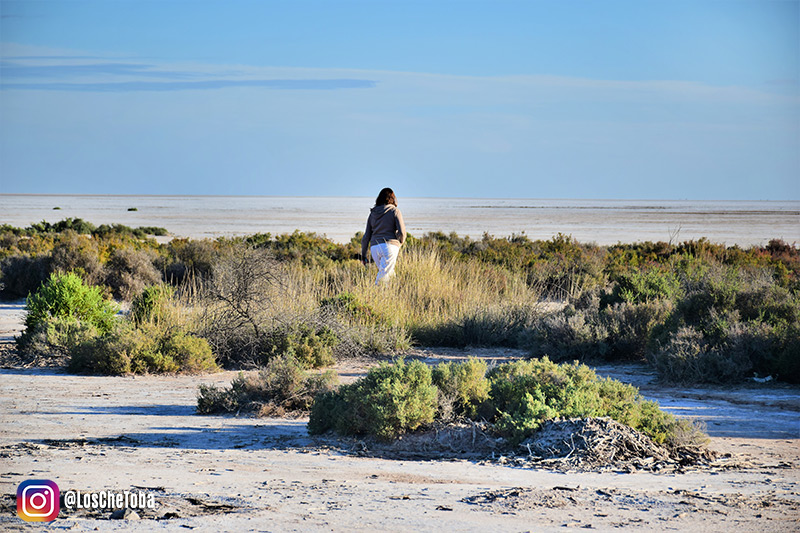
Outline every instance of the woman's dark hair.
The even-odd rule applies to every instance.
[[[396,198],[395,194],[391,188],[385,188],[380,191],[375,204],[377,206],[389,204],[397,206]]]

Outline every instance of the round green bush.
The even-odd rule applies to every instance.
[[[576,362],[569,364],[556,364],[546,358],[502,364],[489,371],[487,375],[491,384],[489,398],[496,412],[494,420],[496,431],[513,443],[518,443],[535,431],[544,421],[555,418],[591,417],[608,416],[648,435],[656,442],[669,443],[674,442],[676,430],[685,426],[677,421],[674,416],[659,409],[657,403],[644,399],[635,387],[610,379],[599,379],[592,369]]]
[[[52,273],[49,279],[33,294],[28,296],[26,304],[27,314],[25,320],[26,329],[18,342],[23,349],[28,345],[36,332],[47,330],[47,324],[55,320],[81,323],[96,329],[99,334],[109,333],[114,326],[117,308],[114,303],[104,299],[102,289],[95,286],[86,285],[78,275],[71,273]]]
[[[352,384],[343,386],[336,391],[318,396],[313,405],[308,426],[310,434],[319,434],[331,429],[345,435],[366,434],[388,440],[433,422],[437,406],[437,388],[432,384],[430,368],[422,362],[414,361],[407,363],[401,359],[393,364],[383,364],[370,370],[367,376]]]

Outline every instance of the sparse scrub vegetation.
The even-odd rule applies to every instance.
[[[272,359],[259,371],[246,374],[241,372],[228,388],[222,388],[211,385],[200,385],[197,406],[198,414],[237,413],[244,412],[264,416],[283,416],[289,413],[304,413],[309,410],[315,396],[332,390],[338,382],[335,372],[329,371],[318,374],[307,372],[301,362],[291,355],[281,355]]]
[[[218,367],[207,341],[190,333],[184,318],[179,315],[172,300],[172,289],[154,287],[143,293],[134,303],[134,312],[127,318],[116,318],[117,306],[103,297],[100,287],[87,285],[76,273],[54,274],[27,302],[26,329],[17,341],[19,350],[30,357],[66,359],[70,371],[107,374],[182,372],[193,373],[216,370]]]
[[[605,247],[578,243],[563,234],[542,242],[524,236],[471,238],[435,233],[407,239],[394,282],[376,291],[370,272],[358,262],[358,234],[347,244],[337,244],[315,234],[296,232],[286,235],[259,234],[244,238],[205,240],[176,239],[162,245],[147,235],[164,233],[161,228],[129,228],[118,225],[95,226],[77,218],[54,223],[42,222],[24,229],[0,225],[0,295],[9,299],[34,294],[52,273],[72,273],[104,294],[131,302],[151,286],[172,286],[182,296],[181,331],[207,339],[219,364],[227,367],[254,368],[285,352],[295,353],[308,366],[328,365],[335,358],[358,354],[399,352],[413,344],[436,346],[504,346],[528,349],[532,356],[563,360],[649,361],[665,379],[680,381],[737,380],[757,374],[800,383],[798,352],[800,324],[800,249],[777,239],[749,249],[715,244],[703,239],[678,244],[649,242]],[[80,337],[74,324],[65,323],[37,330],[38,340]]]

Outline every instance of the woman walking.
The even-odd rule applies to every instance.
[[[376,280],[376,285],[393,277],[399,251],[406,237],[406,231],[402,215],[397,206],[396,196],[391,188],[384,188],[380,192],[376,200],[375,206],[371,209],[367,222],[366,229],[362,238],[362,260],[366,266],[368,262],[367,249],[369,247],[372,257],[379,269]]]

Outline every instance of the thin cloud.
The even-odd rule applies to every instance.
[[[638,103],[652,107],[653,102],[754,104],[799,103],[796,95],[742,87],[725,87],[680,80],[631,81],[576,78],[546,75],[504,76],[464,76],[352,69],[327,69],[188,63],[180,64],[138,59],[129,61],[120,57],[93,58],[84,52],[31,47],[9,43],[0,43],[4,58],[0,66],[0,90],[112,92],[206,90],[247,87],[281,90],[341,90],[381,88],[384,96],[391,94],[391,106],[419,106],[421,102],[428,106],[460,106],[466,110],[476,107],[501,106],[515,112],[538,106],[548,113],[547,106],[578,102],[602,102],[628,106]]]
[[[0,64],[0,89],[6,90],[109,92],[211,90],[240,87],[254,87],[278,90],[338,90],[375,88],[377,81],[343,76],[317,77],[290,76],[286,78],[260,69],[248,69],[244,72],[232,72],[229,67],[205,66],[197,65],[197,69],[185,66],[148,64],[139,62],[111,61],[99,61],[83,56],[17,56],[7,57]]]
[[[310,79],[308,80],[218,80],[196,81],[151,82],[143,81],[100,83],[0,83],[1,89],[20,90],[79,91],[84,92],[124,92],[149,91],[211,90],[238,87],[256,87],[280,90],[323,90],[364,89],[376,87],[377,82],[370,80],[346,79]]]
[[[27,64],[12,61],[0,62],[0,71],[5,79],[24,78],[68,78],[74,76],[95,76],[99,75],[153,77],[160,78],[184,78],[193,76],[193,73],[184,73],[153,70],[153,65],[125,63],[102,63],[43,65]]]

